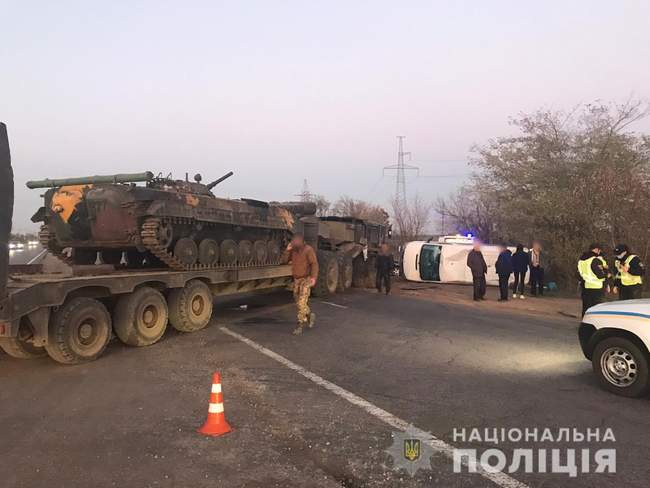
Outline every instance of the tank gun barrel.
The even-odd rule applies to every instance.
[[[130,183],[133,182],[146,182],[150,181],[154,178],[154,174],[149,171],[140,173],[107,175],[101,176],[99,175],[82,177],[58,179],[50,179],[27,181],[26,186],[31,189],[40,188],[47,188],[76,185],[101,184]]]
[[[229,172],[217,179],[205,186],[209,190],[210,190],[220,183],[222,182],[233,175],[234,173],[233,171],[229,171]]]

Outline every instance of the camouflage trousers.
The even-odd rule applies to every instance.
[[[310,310],[308,302],[311,290],[309,277],[305,278],[298,278],[294,279],[293,288],[293,295],[297,310],[297,319],[299,324],[303,325],[308,322],[310,314]]]

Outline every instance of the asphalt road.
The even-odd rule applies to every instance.
[[[477,473],[454,473],[451,458],[435,452],[429,470],[421,470],[413,477],[396,469],[388,450],[394,429],[380,416],[332,391],[338,387],[456,447],[484,449],[499,446],[511,461],[514,448],[616,448],[617,474],[546,474],[513,472],[500,485],[519,482],[531,487],[646,487],[650,424],[650,402],[613,396],[599,389],[577,343],[575,323],[565,318],[532,317],[395,296],[386,297],[365,291],[353,291],[312,305],[318,316],[318,326],[299,337],[292,337],[293,309],[286,292],[219,304],[212,326],[188,336],[169,330],[159,344],[138,350],[114,342],[98,362],[74,367],[59,366],[46,358],[27,362],[0,357],[0,479],[5,487],[67,486],[238,487],[467,487],[500,486]],[[455,442],[453,430],[479,428],[549,428],[557,434],[559,428],[611,428],[617,442],[604,444]],[[226,414],[235,431],[221,438],[204,438],[194,431],[205,420],[212,370],[222,371]],[[335,385],[329,390],[221,330],[223,326]]]

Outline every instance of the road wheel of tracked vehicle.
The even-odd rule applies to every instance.
[[[198,256],[198,249],[196,244],[193,239],[187,238],[182,238],[177,241],[174,247],[174,257],[184,265],[187,266],[191,266],[195,264],[197,260]]]
[[[183,332],[193,332],[204,328],[209,322],[212,314],[213,298],[209,288],[206,284],[199,280],[191,280],[183,288],[173,289],[170,293],[168,298],[169,312],[169,321],[176,330]]]
[[[239,264],[249,264],[253,259],[253,246],[251,242],[247,240],[240,241],[238,246],[239,258]]]
[[[120,297],[115,308],[113,326],[116,334],[123,343],[133,346],[146,346],[156,343],[163,335],[166,329],[168,321],[168,310],[167,303],[163,295],[155,289],[150,287],[142,287],[129,294]]]
[[[339,271],[337,292],[341,292],[348,289],[352,286],[353,272],[353,262],[351,257],[347,256],[340,256],[338,260]]]
[[[237,243],[233,240],[228,239],[221,242],[220,249],[220,263],[228,265],[233,265],[237,263],[238,257],[238,248]]]
[[[31,359],[41,357],[47,354],[44,347],[40,346],[36,346],[30,341],[33,335],[29,326],[25,324],[21,324],[16,337],[8,337],[0,338],[0,348],[12,357],[20,359]]]
[[[281,252],[279,243],[275,241],[269,241],[267,244],[267,259],[269,263],[276,263],[280,261],[281,256],[282,252]]]
[[[198,249],[198,260],[201,265],[208,266],[213,266],[217,264],[219,260],[219,245],[215,240],[211,239],[203,239],[200,243]]]
[[[101,258],[104,264],[108,264],[112,265],[117,266],[121,265],[123,254],[123,250],[118,250],[110,249],[101,251]]]
[[[328,251],[317,251],[317,257],[319,265],[319,273],[315,285],[312,289],[312,293],[316,296],[321,297],[325,297],[336,292],[339,279],[339,269],[337,257],[335,253]]]
[[[157,232],[157,238],[160,245],[165,249],[170,247],[174,238],[172,225],[168,222],[161,222],[158,227]]]
[[[71,253],[71,257],[74,264],[79,265],[95,265],[97,258],[97,251],[85,249],[72,249]]]
[[[254,261],[258,264],[263,264],[267,262],[267,254],[268,256],[267,242],[259,240],[254,242],[253,247],[253,251]]]
[[[77,364],[97,359],[103,352],[109,341],[111,333],[111,318],[105,306],[99,300],[83,297],[78,297],[67,301],[54,315],[49,328],[49,340],[45,348],[50,357],[58,362],[66,364]]]

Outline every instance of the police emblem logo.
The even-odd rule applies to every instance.
[[[413,477],[421,469],[426,470],[431,468],[431,459],[434,450],[431,441],[431,435],[410,425],[405,431],[398,431],[392,433],[393,444],[386,451],[391,457],[393,461],[392,470],[403,470]]]
[[[410,438],[412,439],[404,439],[403,443],[404,447],[404,453],[403,451],[404,456],[408,461],[413,462],[418,460],[420,456],[421,447],[421,443],[420,439],[416,439]]]

